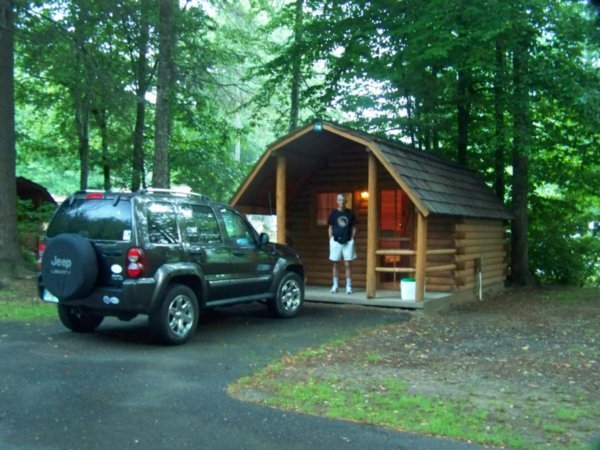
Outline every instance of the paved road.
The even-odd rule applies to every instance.
[[[288,352],[292,353],[303,347],[354,334],[357,330],[378,324],[406,320],[408,314],[390,309],[308,303],[300,316],[291,320],[271,319],[260,305],[243,306],[210,313],[203,317],[196,338],[186,345],[177,347],[156,346],[150,338],[143,317],[127,323],[108,318],[94,335],[79,335],[65,330],[57,320],[31,323],[0,323],[0,449],[6,449],[236,449],[361,449],[464,450],[481,448],[466,444],[401,433],[378,427],[284,412],[238,401],[228,396],[225,391],[228,384]]]

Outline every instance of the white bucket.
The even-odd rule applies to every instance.
[[[416,297],[416,283],[414,278],[403,278],[400,283],[401,299],[407,301],[415,301]]]

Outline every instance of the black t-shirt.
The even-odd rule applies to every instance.
[[[343,244],[351,240],[352,238],[352,231],[355,226],[356,222],[355,216],[350,209],[346,209],[341,213],[337,208],[331,211],[329,216],[328,223],[332,228],[334,240]]]

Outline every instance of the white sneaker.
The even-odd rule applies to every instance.
[[[338,289],[338,287],[337,286],[333,286],[330,291],[330,293],[337,293]]]
[[[347,286],[346,289],[346,294],[352,294],[353,292],[351,287],[349,286]]]

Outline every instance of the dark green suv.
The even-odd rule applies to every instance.
[[[40,297],[45,301],[57,303],[60,320],[68,328],[77,332],[93,332],[107,315],[129,320],[140,314],[148,315],[150,328],[163,343],[181,344],[193,337],[201,309],[257,301],[263,301],[274,315],[284,318],[294,317],[300,310],[304,299],[304,268],[298,253],[287,246],[271,243],[266,233],[258,234],[245,217],[229,206],[215,202],[201,195],[163,190],[146,189],[133,193],[101,192],[78,192],[68,198],[55,213],[47,229],[45,244],[42,248],[39,288]]]

